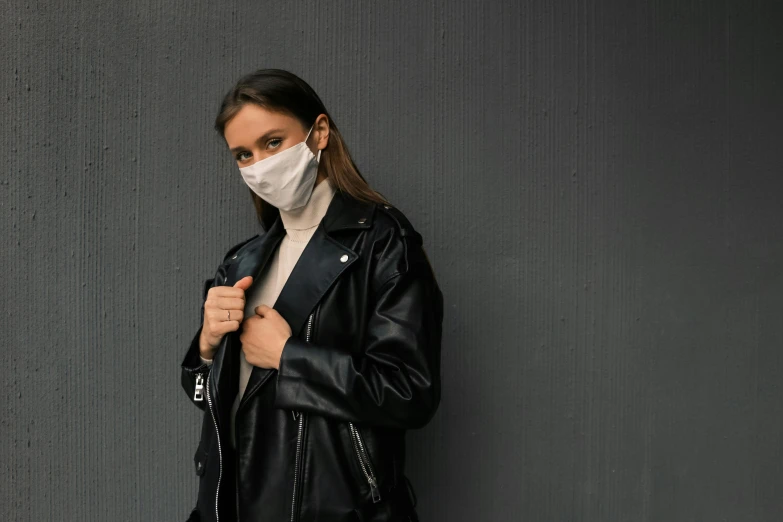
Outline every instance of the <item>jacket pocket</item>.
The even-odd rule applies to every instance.
[[[368,448],[358,428],[352,422],[348,422],[348,428],[353,456],[356,460],[362,473],[362,480],[369,486],[371,493],[373,502],[376,503],[381,500],[380,489],[374,465],[370,457]]]
[[[205,451],[204,451],[200,443],[194,456],[194,462],[196,475],[201,476],[204,474],[206,466],[206,461],[209,454]]]

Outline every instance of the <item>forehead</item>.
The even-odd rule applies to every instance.
[[[229,147],[251,143],[270,130],[276,129],[292,130],[302,126],[293,116],[283,112],[272,111],[249,102],[243,106],[231,120],[225,125],[224,136]]]

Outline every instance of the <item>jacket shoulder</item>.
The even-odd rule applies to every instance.
[[[377,262],[376,268],[377,274],[376,279],[381,285],[385,282],[400,274],[407,273],[414,267],[421,267],[430,265],[423,247],[423,238],[403,212],[392,205],[377,204],[374,220],[378,248],[375,255]]]
[[[422,245],[422,237],[412,224],[405,214],[398,208],[389,204],[376,204],[376,209],[375,218],[376,224],[381,232],[385,232],[390,229],[394,231],[399,238],[403,239],[412,240],[417,244]]]

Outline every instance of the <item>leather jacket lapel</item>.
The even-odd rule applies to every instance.
[[[320,224],[306,246],[275,303],[274,307],[288,322],[294,335],[299,336],[310,313],[339,275],[357,259],[357,254],[352,250],[328,237]]]

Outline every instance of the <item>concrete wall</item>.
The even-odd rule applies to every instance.
[[[321,94],[369,182],[399,206],[423,235],[444,292],[443,403],[431,425],[409,434],[409,469],[423,521],[777,521],[783,519],[783,389],[783,308],[781,174],[783,59],[778,1],[679,1],[299,2],[117,1],[57,3],[10,0],[0,16],[0,224],[2,376],[0,380],[0,520],[183,521],[195,501],[197,479],[192,462],[201,417],[179,385],[179,362],[198,324],[201,286],[229,246],[258,232],[246,187],[212,126],[220,98],[240,75],[260,67],[282,67],[299,74]]]

